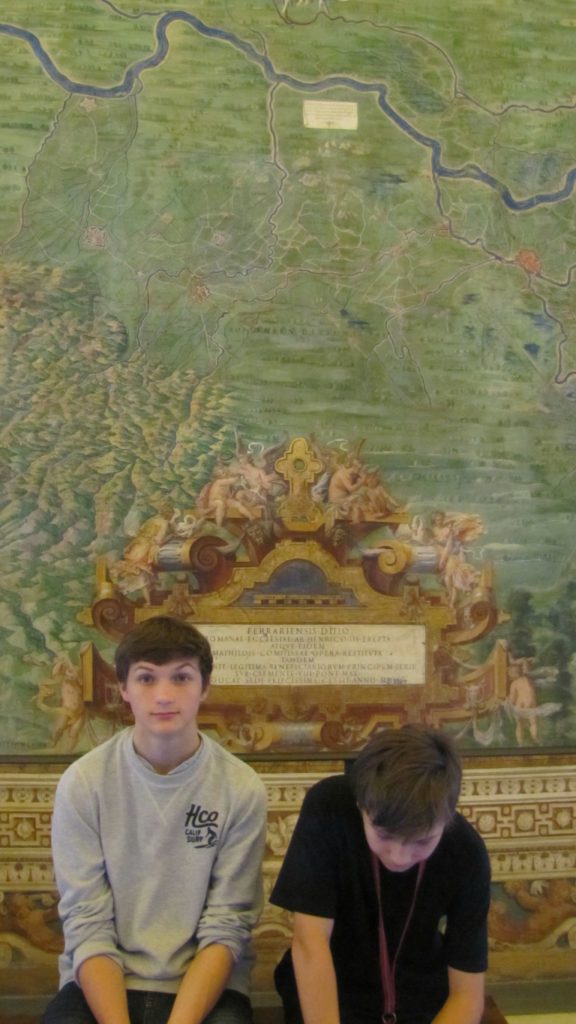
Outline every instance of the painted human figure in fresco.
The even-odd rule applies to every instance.
[[[122,559],[111,565],[110,577],[123,593],[130,593],[136,590],[143,590],[146,602],[150,604],[150,592],[149,587],[153,577],[153,571],[160,548],[173,534],[173,519],[175,510],[171,502],[164,502],[155,515],[146,520],[124,550]]]
[[[240,517],[250,519],[257,518],[257,513],[254,506],[249,505],[242,493],[240,476],[221,465],[216,465],[213,477],[202,489],[198,498],[198,507],[202,513],[213,516],[218,526],[222,526],[227,517]]]
[[[336,467],[331,476],[328,485],[328,499],[329,503],[337,505],[346,511],[353,496],[363,486],[362,464],[357,458],[353,458]]]
[[[59,919],[56,899],[52,900],[48,906],[39,905],[37,898],[23,893],[7,893],[5,903],[5,919],[0,918],[0,931],[10,931],[27,939],[34,947],[48,953],[58,953],[62,951],[63,943],[59,930],[51,925],[56,925]]]
[[[84,700],[82,680],[79,669],[73,665],[67,655],[63,654],[55,659],[50,676],[41,681],[36,695],[33,699],[37,707],[54,717],[52,740],[54,747],[62,746],[65,752],[70,753],[75,750],[87,718]],[[55,696],[60,702],[56,705],[50,702]]]
[[[276,472],[267,472],[265,468],[256,464],[254,456],[249,452],[241,452],[230,465],[231,472],[237,475],[241,488],[241,492],[248,502],[252,501],[265,504],[269,496],[278,486],[281,481]]]
[[[512,880],[503,884],[504,893],[517,904],[510,912],[505,901],[501,899],[493,899],[489,914],[490,934],[493,940],[499,943],[534,944],[548,948],[568,937],[576,934],[576,885],[569,879]],[[518,915],[518,906],[525,912]]]
[[[441,510],[433,514],[431,524],[431,536],[438,554],[438,571],[447,590],[451,607],[455,607],[460,596],[474,590],[479,580],[479,572],[466,561],[464,545],[475,539],[484,532],[484,526],[479,516],[472,514],[459,514],[449,515]]]
[[[325,499],[338,510],[340,514],[355,523],[368,521],[383,520],[392,512],[398,511],[401,506],[390,494],[383,485],[379,469],[364,465],[357,456],[350,455],[329,473],[325,490]]]
[[[508,667],[508,677],[509,687],[504,706],[515,725],[515,737],[519,746],[525,745],[527,741],[531,740],[533,744],[540,744],[540,721],[563,710],[560,702],[539,702],[536,683],[533,674],[530,669],[532,659],[526,658],[520,658],[515,660],[510,660]]]
[[[526,737],[530,737],[535,744],[539,743],[538,730],[538,714],[536,710],[538,703],[536,689],[534,682],[526,670],[526,658],[518,661],[512,661],[508,668],[509,687],[508,694],[508,700],[512,708],[515,719],[515,737],[519,746],[523,745]]]
[[[361,520],[368,521],[383,519],[391,513],[399,511],[401,506],[390,494],[383,485],[378,469],[367,467],[362,471],[362,485],[355,495],[353,501],[353,507],[358,510]]]

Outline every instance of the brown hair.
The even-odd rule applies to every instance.
[[[462,768],[452,740],[445,734],[424,726],[408,725],[398,729],[385,729],[375,734],[361,752],[352,767],[350,777],[358,807],[367,813],[373,825],[387,830],[392,834],[408,838],[428,832],[439,823],[447,824],[453,816],[460,791]]]
[[[193,626],[180,620],[166,616],[158,616],[144,621],[131,630],[121,641],[116,650],[114,659],[116,674],[120,684],[125,682],[132,664],[139,661],[148,661],[158,666],[183,656],[197,658],[202,678],[203,689],[207,689],[213,666],[213,658],[209,640]]]

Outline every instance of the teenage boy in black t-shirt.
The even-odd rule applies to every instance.
[[[276,982],[284,1004],[286,1024],[381,1024],[382,1020],[406,1024],[479,1024],[483,1013],[487,944],[486,923],[490,894],[490,868],[485,844],[467,821],[455,811],[461,783],[461,766],[449,737],[426,727],[409,726],[378,732],[359,755],[349,775],[326,778],[309,790],[271,900],[294,913],[293,945],[276,970]]]

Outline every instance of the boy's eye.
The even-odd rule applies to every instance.
[[[173,681],[177,683],[185,683],[191,680],[192,678],[191,674],[184,672],[178,672],[173,677]]]
[[[151,673],[141,673],[136,676],[136,681],[143,684],[149,684],[153,682],[154,678]]]

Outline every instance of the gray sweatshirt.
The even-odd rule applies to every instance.
[[[122,967],[128,989],[175,992],[195,952],[212,943],[222,943],[232,951],[235,962],[228,986],[247,994],[251,961],[250,934],[262,907],[261,864],[265,834],[266,806],[264,785],[256,772],[204,735],[196,755],[166,775],[159,775],[133,750],[132,729],[126,729],[79,759],[64,772],[57,789],[53,821],[53,853],[66,948],[60,959],[60,987],[76,978],[80,963],[95,955],[106,954]]]

